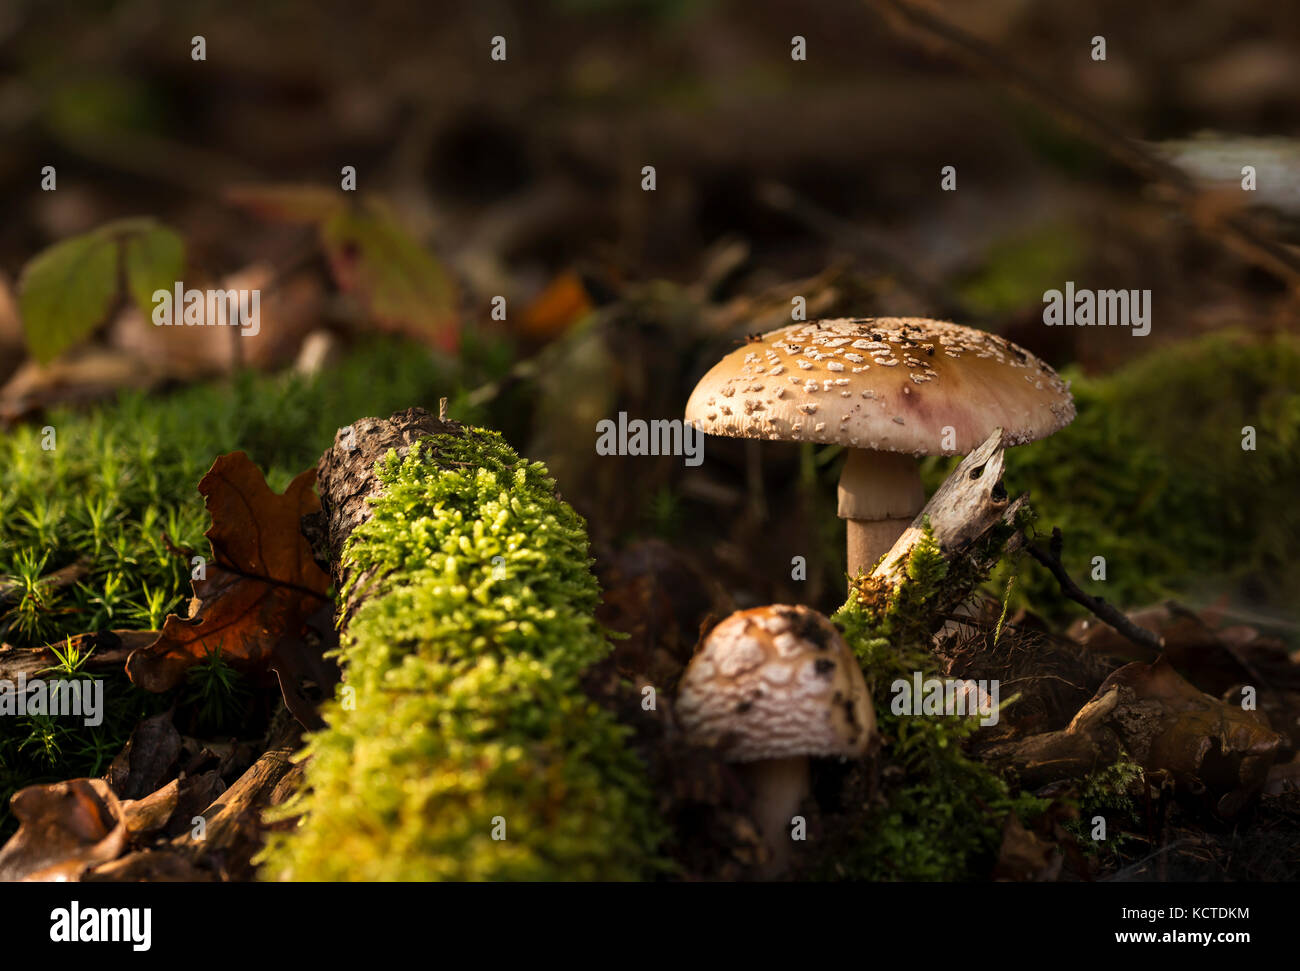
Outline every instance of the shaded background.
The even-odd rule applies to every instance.
[[[360,9],[342,3],[7,3],[0,15],[0,187],[7,217],[0,225],[0,264],[11,287],[26,259],[46,245],[126,215],[153,215],[182,232],[195,276],[268,285],[275,295],[268,334],[243,362],[271,371],[292,364],[308,332],[327,331],[340,353],[375,339],[369,323],[340,302],[308,232],[261,220],[222,195],[231,184],[302,183],[336,186],[341,165],[357,166],[361,191],[382,195],[457,280],[466,340],[490,347],[475,378],[506,380],[478,393],[460,375],[459,413],[488,421],[552,467],[565,494],[589,517],[598,546],[653,534],[690,543],[741,605],[785,597],[833,606],[838,592],[838,524],[827,519],[839,454],[711,439],[705,468],[686,471],[676,459],[594,462],[593,422],[626,409],[631,417],[677,417],[698,374],[744,334],[785,322],[792,294],[807,297],[810,315],[937,315],[999,331],[1057,366],[1102,374],[1164,344],[1222,328],[1263,333],[1290,327],[1295,303],[1286,274],[1215,225],[1216,205],[1228,206],[1242,156],[1267,172],[1251,231],[1294,256],[1296,181],[1290,142],[1300,108],[1300,12],[1266,2],[1039,4],[1011,1],[931,5],[956,31],[1112,125],[1147,143],[1203,138],[1177,149],[1230,187],[1189,204],[1176,187],[1134,165],[1121,144],[961,58],[965,41],[899,29],[889,5],[833,0],[808,8],[765,2],[380,3]],[[132,382],[160,386],[231,372],[230,353],[164,348],[139,318],[106,323],[96,339],[128,362],[103,380],[24,383],[6,397],[16,415]],[[1154,331],[1141,341],[1123,330],[1042,327],[1042,292],[1064,284],[1153,290]],[[23,364],[13,309],[0,327],[4,376]],[[792,554],[811,560],[809,586],[787,583]],[[39,191],[40,166],[57,166],[59,191]],[[539,371],[507,371],[553,344]],[[956,166],[958,191],[940,191],[940,169]],[[641,191],[641,167],[656,166],[657,191]],[[504,323],[489,318],[495,294],[512,308]],[[489,58],[492,36],[507,38],[507,61]],[[131,360],[176,361],[147,377]],[[191,61],[191,36],[206,38],[207,61]],[[806,38],[808,60],[791,61],[792,36]],[[1105,36],[1108,60],[1092,60],[1093,36]],[[421,405],[457,389],[431,386]]]
[[[0,584],[43,554],[42,575],[76,567],[87,551],[81,501],[113,494],[123,543],[33,608],[28,627],[9,587],[0,587],[0,639],[20,647],[99,627],[153,628],[188,597],[188,571],[159,538],[201,549],[205,515],[193,487],[216,453],[245,448],[280,489],[356,417],[451,399],[451,415],[500,429],[525,454],[548,462],[563,495],[587,517],[606,598],[603,621],[634,636],[618,647],[621,668],[670,685],[692,652],[700,623],[737,607],[788,600],[832,611],[844,598],[843,524],[833,515],[841,449],[709,439],[701,468],[672,457],[597,457],[594,424],[605,417],[679,418],[696,379],[747,334],[788,323],[792,297],[805,297],[809,316],[940,316],[999,332],[1074,379],[1081,419],[1052,440],[1008,456],[1008,488],[1029,490],[1046,526],[1066,526],[1066,564],[1087,588],[1129,608],[1174,595],[1222,623],[1249,622],[1295,648],[1300,444],[1300,357],[1293,339],[1299,275],[1300,10],[1263,0],[1076,4],[997,0],[924,4],[910,21],[895,3],[822,0],[818,3],[573,0],[528,3],[6,2],[0,6],[0,145]],[[153,328],[131,307],[118,306],[86,342],[44,367],[27,358],[16,300],[23,265],[49,245],[127,216],[153,216],[186,240],[186,285],[261,288],[264,334],[253,340]],[[377,321],[311,232],[231,200],[231,186],[337,185],[345,164],[456,285],[446,323]],[[1073,280],[1078,287],[1152,290],[1153,332],[1042,326],[1043,292]],[[35,779],[99,773],[155,699],[145,699],[92,751],[25,763],[0,781],[0,795]],[[1061,631],[1081,614],[1037,568],[1019,562],[988,587],[1039,614]],[[65,444],[55,460],[62,482],[30,460],[43,422],[122,438],[112,462]],[[1100,548],[1112,560],[1109,584],[1089,583],[1089,560]],[[1240,426],[1259,422],[1261,454],[1239,452]],[[1259,192],[1241,193],[1240,165],[1258,167]],[[1232,665],[1202,684],[1223,691],[1241,674]],[[125,568],[131,578],[115,604],[104,585]],[[44,165],[58,169],[58,191],[40,191]],[[941,191],[941,169],[956,167],[957,191]],[[656,166],[656,191],[642,191],[642,166]],[[507,60],[490,59],[493,36],[506,37]],[[793,36],[806,39],[807,61],[790,59]],[[205,37],[207,60],[191,60],[193,36]],[[1091,59],[1096,35],[1105,37],[1107,60]],[[792,558],[807,560],[807,579],[791,577]],[[1251,858],[1267,872],[1271,843]]]

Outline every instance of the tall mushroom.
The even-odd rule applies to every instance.
[[[703,432],[725,436],[837,444],[849,447],[838,488],[838,513],[846,522],[849,577],[871,568],[885,554],[923,506],[925,497],[915,458],[925,455],[968,454],[1000,426],[1008,446],[1044,439],[1073,420],[1076,411],[1067,386],[1049,365],[1000,336],[947,322],[915,318],[853,318],[792,324],[758,337],[728,354],[701,379],[688,401],[684,418]]]
[[[805,606],[774,605],[733,613],[712,630],[689,665],[679,687],[676,709],[680,724],[692,742],[718,748],[725,761],[741,764],[753,795],[752,812],[768,854],[759,874],[765,877],[779,876],[788,866],[792,844],[789,826],[810,788],[810,756],[858,757],[864,754],[876,732],[875,712],[859,665],[838,629],[824,616]]]

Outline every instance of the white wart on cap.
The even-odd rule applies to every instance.
[[[775,330],[729,353],[701,379],[687,403],[686,419],[706,433],[727,436],[815,442],[920,455],[970,452],[1000,426],[1010,446],[1043,438],[1072,421],[1076,412],[1067,386],[1050,366],[1001,336],[947,322],[915,318],[852,318],[794,324]],[[942,447],[946,427],[956,434],[950,448]]]

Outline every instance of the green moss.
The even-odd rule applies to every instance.
[[[893,714],[889,688],[897,678],[910,682],[916,671],[924,678],[943,677],[929,648],[930,606],[954,579],[928,528],[910,556],[903,581],[895,590],[860,586],[834,617],[859,658],[874,700],[883,743],[882,761],[899,772],[884,777],[881,788],[886,805],[867,815],[860,838],[836,859],[830,875],[855,879],[945,881],[986,876],[999,843],[1003,819],[1018,805],[1003,780],[964,753],[963,744],[978,727],[977,719],[958,717],[919,717]]]
[[[1117,603],[1137,605],[1173,595],[1192,600],[1233,592],[1282,606],[1300,585],[1300,512],[1292,498],[1300,470],[1300,341],[1288,336],[1258,337],[1217,335],[1161,349],[1108,377],[1087,379],[1071,374],[1079,415],[1073,424],[1046,441],[1007,451],[1005,478],[1008,492],[1029,491],[1038,523],[1064,529],[1066,566],[1084,589]],[[979,874],[997,844],[1002,813],[1011,806],[1027,821],[1044,808],[1024,793],[1012,798],[1004,782],[962,754],[962,743],[975,726],[957,719],[896,717],[878,705],[887,763],[905,769],[885,790],[886,808],[871,815],[857,851],[844,856],[837,872],[867,879],[956,879]],[[909,584],[849,603],[837,614],[877,694],[896,677],[938,676],[926,646],[925,609],[948,583],[961,590],[973,577],[954,576],[924,543],[908,565]],[[1094,850],[1112,854],[1121,849],[1137,812],[1129,794],[1137,769],[1123,759],[1085,779],[1079,802],[1081,817],[1069,826],[1084,846],[1091,846],[1091,817],[1106,815],[1110,838]],[[1014,572],[1011,601],[1059,617],[1075,611],[1046,571],[1022,560],[999,563],[989,588],[1002,593]],[[936,489],[958,460],[930,460],[925,469],[928,488]],[[1107,581],[1090,581],[1092,556],[1106,557]],[[1242,450],[1243,426],[1256,429],[1255,451]]]
[[[1005,481],[1012,494],[1027,490],[1043,527],[1061,526],[1065,538],[1064,565],[1086,591],[1123,605],[1141,605],[1172,596],[1213,599],[1226,592],[1285,607],[1300,584],[1300,508],[1294,501],[1295,484],[1300,481],[1300,341],[1288,336],[1259,337],[1216,335],[1161,349],[1104,378],[1070,375],[1078,409],[1076,421],[1049,439],[1007,451]],[[1048,572],[1032,564],[1016,568],[1015,603],[1058,617],[1081,610],[1066,603]],[[936,487],[953,463],[931,459],[926,466],[927,485]],[[1106,581],[1091,581],[1092,557],[1106,557]],[[1256,450],[1242,450],[1243,426],[1256,429]]]
[[[283,489],[300,470],[314,465],[338,428],[366,414],[385,414],[417,403],[432,408],[440,395],[452,396],[454,413],[467,417],[459,388],[496,376],[509,365],[494,346],[469,347],[458,364],[406,343],[377,340],[358,350],[343,365],[316,378],[244,374],[226,383],[192,387],[163,397],[127,393],[88,412],[57,408],[34,425],[20,425],[0,435],[0,576],[20,581],[19,594],[0,600],[0,641],[23,647],[58,640],[65,635],[103,629],[153,629],[188,596],[190,563],[169,551],[167,542],[206,554],[206,512],[195,487],[216,456],[239,448],[249,453],[275,489]],[[106,723],[92,730],[71,719],[0,719],[0,840],[13,831],[7,805],[12,792],[26,785],[102,772],[98,753],[119,751],[138,718],[154,710],[156,701],[131,688],[123,675],[106,679]],[[72,587],[55,590],[38,579],[79,560],[84,561],[87,574]],[[42,449],[46,425],[55,429],[54,450]]]
[[[1081,813],[1085,816],[1113,814],[1129,823],[1135,822],[1140,816],[1133,794],[1145,777],[1143,768],[1129,759],[1124,752],[1115,762],[1091,773],[1083,780],[1079,800]]]
[[[1078,799],[1079,815],[1066,823],[1065,827],[1088,855],[1112,862],[1118,861],[1129,844],[1142,841],[1141,837],[1135,837],[1128,831],[1142,826],[1142,813],[1135,796],[1141,793],[1146,774],[1141,766],[1131,761],[1123,751],[1116,761],[1089,774],[1081,782]],[[1106,838],[1104,842],[1095,840],[1093,819],[1100,815],[1106,820]]]
[[[435,436],[401,461],[392,453],[377,468],[385,490],[374,502],[374,517],[355,532],[345,553],[357,575],[376,570],[377,586],[348,626],[340,653],[347,680],[325,714],[329,727],[308,742],[307,790],[284,811],[306,813],[296,830],[273,841],[266,857],[265,876],[301,880],[473,880],[634,879],[652,870],[659,833],[642,767],[625,743],[628,731],[582,694],[580,675],[610,651],[606,635],[593,618],[600,591],[592,574],[584,522],[557,497],[544,465],[519,458],[496,433],[467,429],[464,436]]]

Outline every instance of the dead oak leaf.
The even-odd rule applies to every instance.
[[[300,527],[301,516],[320,511],[320,502],[314,491],[315,469],[307,470],[295,478],[282,495],[271,491],[257,466],[241,451],[219,457],[198,485],[213,523],[206,533],[213,552],[204,577],[193,581],[193,595],[187,616],[168,615],[157,641],[130,654],[126,670],[133,683],[158,693],[176,686],[189,668],[216,649],[235,666],[247,669],[267,666],[279,647],[302,644],[308,617],[326,601],[330,578],[316,563]]]

